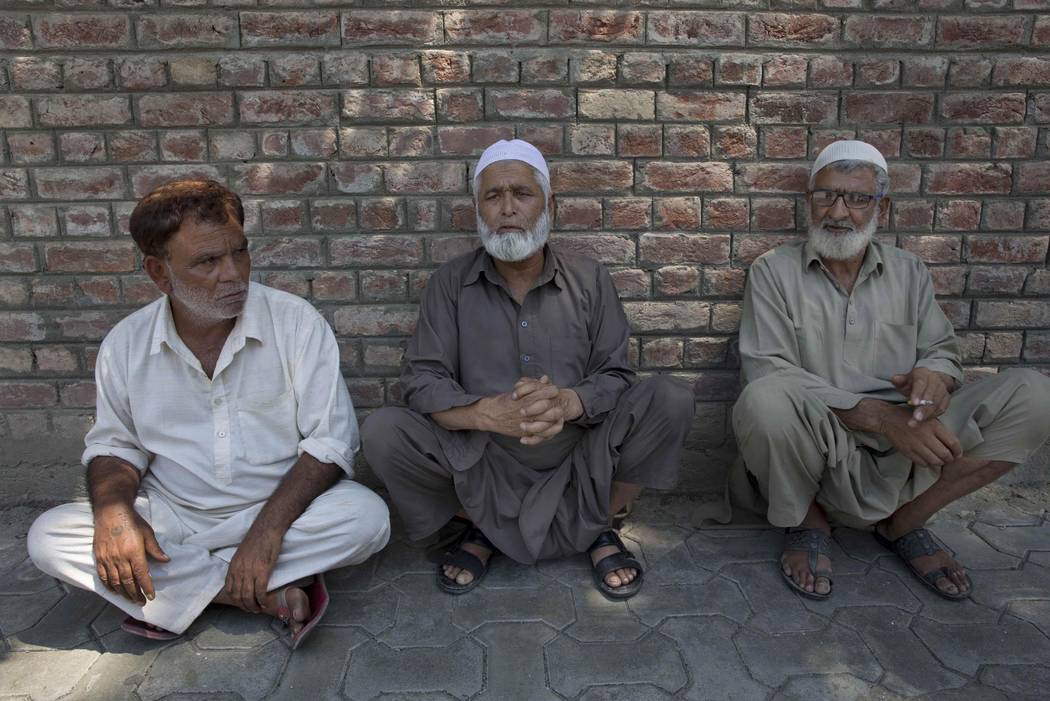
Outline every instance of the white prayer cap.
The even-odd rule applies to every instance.
[[[542,175],[549,187],[550,180],[549,169],[543,156],[535,146],[523,140],[515,139],[511,140],[500,140],[487,147],[480,157],[475,168],[473,179],[474,192],[477,193],[480,176],[483,170],[494,163],[501,161],[512,160],[521,161],[531,166]]]
[[[888,167],[885,159],[878,149],[868,143],[857,140],[842,140],[833,142],[824,148],[814,162],[811,171],[811,177],[816,175],[821,169],[834,162],[846,160],[856,160],[870,163],[888,173]]]

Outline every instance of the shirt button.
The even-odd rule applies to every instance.
[[[851,318],[848,323],[851,325],[855,325],[855,320]]]
[[[222,404],[222,398],[215,398],[213,402],[215,406],[218,406]]]
[[[521,358],[523,362],[529,362],[531,358],[529,355],[522,355]]]
[[[219,431],[217,435],[221,438],[225,438],[226,436],[226,432],[224,431]]]
[[[527,327],[528,325],[528,321],[526,320],[522,320],[520,323],[523,328]]]

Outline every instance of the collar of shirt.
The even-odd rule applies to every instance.
[[[858,283],[873,274],[881,275],[884,267],[883,257],[880,243],[873,240],[867,245],[865,258],[857,278]],[[803,249],[804,270],[809,271],[815,261],[827,273],[826,267],[810,241],[807,241]]]
[[[504,286],[503,276],[499,273],[491,256],[482,247],[477,249],[475,259],[463,280],[462,286],[468,286],[477,282],[482,273],[493,284]],[[558,288],[562,289],[561,279],[564,275],[557,255],[549,245],[544,245],[544,268],[531,289],[535,289],[551,282]]]
[[[246,338],[251,338],[259,342],[264,341],[260,323],[266,312],[262,294],[257,290],[254,283],[250,283],[244,307],[228,337],[223,350],[229,349],[231,354],[235,354],[244,347]],[[199,364],[177,332],[170,307],[170,300],[166,296],[159,301],[158,316],[154,327],[149,354],[154,355],[160,352],[162,344],[166,345],[192,365]]]

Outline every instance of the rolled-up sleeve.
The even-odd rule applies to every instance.
[[[585,377],[571,388],[580,398],[584,413],[572,423],[587,425],[600,423],[616,405],[624,391],[630,387],[635,374],[628,364],[628,346],[630,328],[611,277],[604,267],[597,266],[596,294],[590,322],[591,347]]]
[[[851,409],[865,397],[836,387],[821,377],[804,369],[794,324],[787,311],[787,305],[764,260],[758,259],[750,268],[743,303],[739,344],[743,377],[745,384],[774,373],[786,373],[796,378],[807,389],[815,393],[830,407],[836,409]]]
[[[431,414],[474,403],[483,397],[465,391],[456,379],[456,368],[459,359],[458,330],[455,301],[450,280],[440,271],[429,280],[421,301],[416,329],[408,344],[401,378],[406,402],[411,409],[422,414]]]
[[[353,457],[360,447],[359,429],[353,405],[339,367],[339,352],[335,337],[329,325],[319,314],[305,321],[297,336],[299,342],[294,365],[293,388],[297,402],[297,423],[301,439],[298,445],[298,454],[307,453],[321,462],[336,464],[349,476],[353,476]]]
[[[81,459],[84,466],[88,466],[93,458],[104,456],[117,458],[132,465],[141,472],[146,471],[153,457],[144,447],[139,439],[131,413],[127,382],[126,359],[122,358],[118,348],[107,339],[100,348],[95,370],[97,396],[95,421],[85,438],[85,449]]]
[[[936,301],[931,278],[925,267],[920,265],[918,272],[920,282],[916,295],[918,299],[917,320],[917,353],[918,359],[915,366],[943,373],[953,378],[958,386],[963,382],[963,376],[957,338],[950,322]]]

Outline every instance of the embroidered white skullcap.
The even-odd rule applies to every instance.
[[[523,140],[514,139],[512,140],[500,140],[487,147],[480,157],[475,168],[473,179],[474,192],[477,193],[480,176],[483,170],[494,163],[509,160],[521,161],[531,166],[542,175],[549,186],[550,180],[549,169],[543,156],[535,146]]]
[[[824,148],[814,162],[811,171],[811,176],[816,175],[821,169],[834,162],[846,160],[854,160],[868,162],[888,173],[888,168],[886,160],[877,148],[865,142],[857,140],[842,140],[833,142]]]

